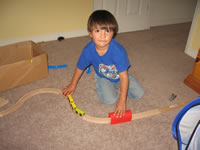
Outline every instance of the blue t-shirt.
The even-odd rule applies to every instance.
[[[127,54],[124,47],[117,42],[113,38],[110,43],[109,47],[107,51],[103,56],[99,56],[99,55],[96,50],[94,41],[93,40],[88,43],[84,48],[77,63],[77,67],[82,70],[83,70],[87,67],[92,64],[96,73],[99,77],[102,77],[114,82],[118,82],[120,80],[119,75],[120,72],[123,72],[127,70],[130,65]]]

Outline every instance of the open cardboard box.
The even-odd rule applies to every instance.
[[[35,43],[31,41],[24,41],[26,42],[22,42],[8,45],[0,47],[0,91],[3,91],[12,88],[17,87],[26,83],[28,83],[32,81],[41,79],[47,77],[48,77],[48,69],[47,54],[41,50],[39,46]]]

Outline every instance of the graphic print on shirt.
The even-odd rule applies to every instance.
[[[110,79],[118,79],[119,77],[118,73],[117,75],[117,70],[115,66],[116,65],[108,65],[108,66],[103,64],[99,64],[99,73],[106,77]]]

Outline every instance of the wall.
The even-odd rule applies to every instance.
[[[197,19],[197,21],[195,25],[195,29],[192,37],[191,44],[191,48],[197,51],[200,49],[200,14],[198,14]]]
[[[4,45],[21,41],[32,40],[36,42],[45,41],[56,40],[58,36],[64,36],[65,38],[72,37],[82,36],[87,34],[86,26],[87,20],[93,9],[93,0],[28,0],[0,0],[0,21],[1,19],[0,28],[0,45]],[[197,0],[150,0],[150,26],[155,26],[178,23],[186,22],[192,20]]]
[[[198,0],[198,1],[195,12],[194,17],[193,19],[191,28],[188,39],[186,46],[185,53],[194,58],[196,58],[198,51],[200,48],[200,0]]]
[[[73,36],[75,34],[85,34],[86,28],[87,20],[93,9],[93,5],[92,0],[33,0],[0,0],[0,21],[1,19],[0,28],[0,43],[1,45],[6,42],[11,42],[16,40],[20,41],[21,40],[29,39],[41,40],[46,37],[48,40],[55,39],[55,37],[61,34],[73,34],[69,36]]]
[[[158,26],[163,25],[180,23],[185,22],[191,21],[193,17],[195,8],[196,6],[197,0],[151,0],[150,7],[150,26]]]

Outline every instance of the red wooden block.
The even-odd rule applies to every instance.
[[[132,119],[132,114],[131,110],[126,110],[125,115],[121,117],[119,117],[117,118],[114,114],[114,112],[108,114],[108,117],[111,118],[111,125],[121,123],[130,122]]]

